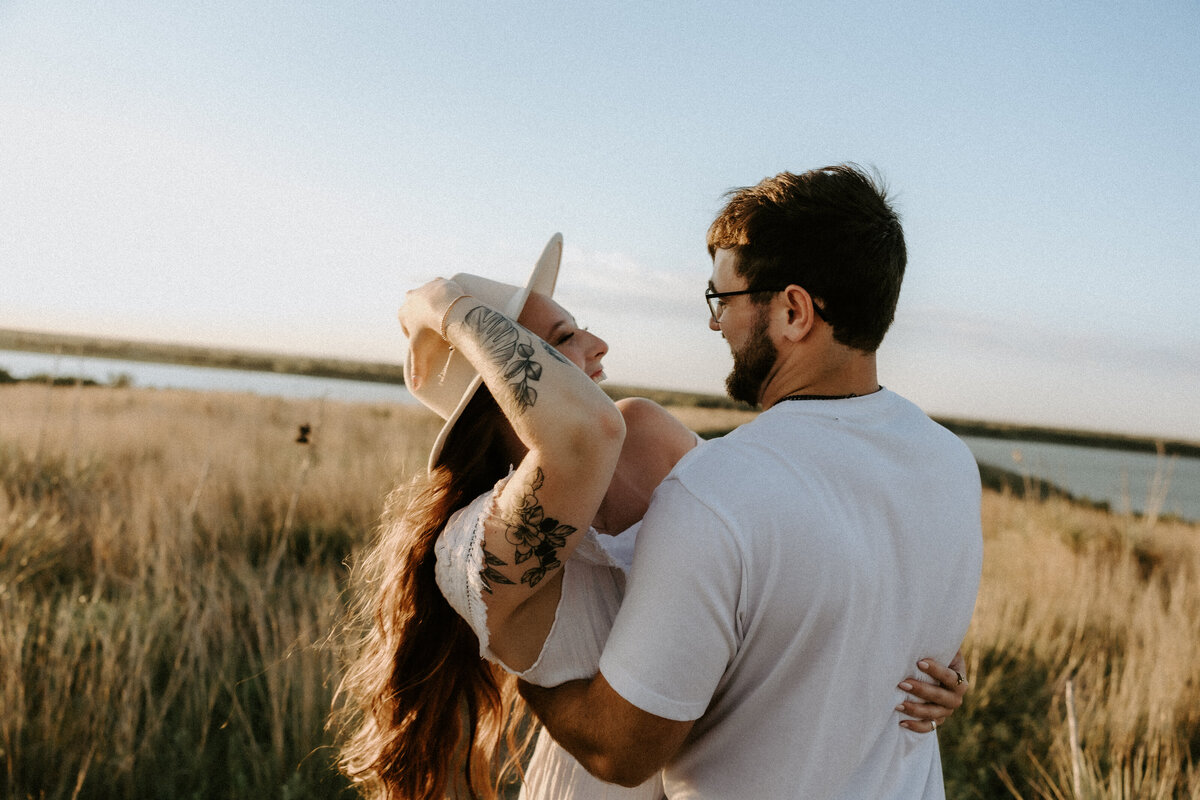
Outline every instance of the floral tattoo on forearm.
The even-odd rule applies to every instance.
[[[505,540],[515,548],[514,564],[523,564],[535,558],[537,564],[526,569],[519,582],[534,588],[552,571],[563,566],[557,556],[559,550],[565,546],[567,538],[578,530],[573,526],[560,524],[558,520],[547,516],[535,493],[544,485],[544,473],[540,467],[535,469],[533,478],[510,518],[506,520]],[[517,585],[495,568],[508,565],[488,550],[483,549],[485,563],[481,575],[484,590],[492,594],[492,583]]]
[[[543,366],[534,359],[535,351],[532,337],[523,337],[521,329],[505,316],[486,307],[478,306],[467,313],[463,323],[479,334],[486,355],[500,368],[516,403],[518,414],[534,406],[537,400],[537,391],[531,384],[541,378]]]

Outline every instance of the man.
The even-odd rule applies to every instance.
[[[906,261],[902,229],[881,188],[854,166],[834,166],[795,175],[785,173],[734,193],[707,235],[714,266],[709,287],[710,327],[726,337],[735,360],[726,388],[733,397],[763,405],[756,420],[686,456],[658,490],[642,525],[625,597],[595,677],[551,689],[521,688],[553,736],[596,775],[631,786],[663,767],[666,792],[671,798],[943,798],[937,740],[901,726],[898,706],[906,697],[898,684],[923,654],[949,661],[967,632],[982,566],[978,470],[966,446],[907,401],[878,384],[875,352],[892,320]]]

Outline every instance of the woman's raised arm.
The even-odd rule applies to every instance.
[[[562,564],[591,522],[605,494],[620,453],[625,430],[621,413],[595,382],[543,340],[496,309],[472,296],[454,281],[439,279],[409,293],[399,317],[413,347],[420,336],[442,336],[475,367],[519,439],[513,450],[527,450],[497,500],[496,507],[484,527],[484,586],[493,650],[514,669],[535,658],[554,615]],[[548,601],[530,606],[528,601],[544,590],[550,590]],[[410,381],[432,380],[434,376],[414,375]]]

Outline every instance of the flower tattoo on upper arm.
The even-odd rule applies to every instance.
[[[577,531],[576,527],[563,524],[546,514],[535,493],[544,485],[544,473],[538,466],[530,483],[510,517],[506,519],[505,540],[515,548],[514,564],[521,564],[535,559],[537,563],[521,574],[520,582],[534,588],[553,570],[563,566],[557,556],[559,550],[565,546],[567,538]],[[484,547],[485,564],[481,572],[484,590],[491,594],[493,583],[516,585],[495,567],[508,565]]]

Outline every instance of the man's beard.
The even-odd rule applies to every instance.
[[[766,308],[761,308],[755,319],[749,340],[740,351],[733,352],[733,367],[726,379],[726,391],[732,399],[754,405],[758,405],[761,389],[775,364],[778,354],[777,349],[767,334],[768,316]]]

